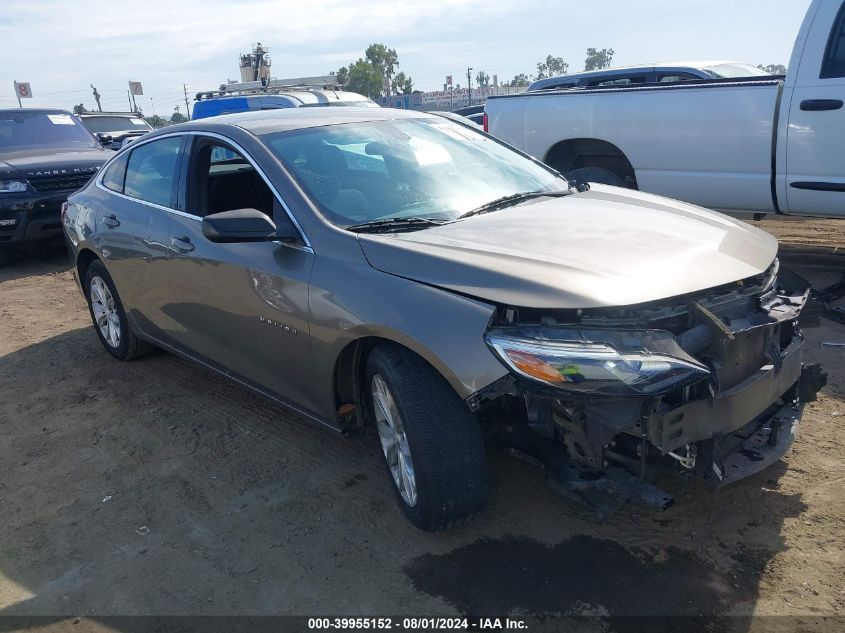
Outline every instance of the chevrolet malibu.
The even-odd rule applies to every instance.
[[[432,114],[352,107],[251,112],[207,119],[153,132],[115,155],[88,186],[71,196],[61,216],[75,270],[102,345],[116,360],[131,360],[158,348],[189,358],[335,431],[350,434],[375,430],[398,504],[411,522],[422,530],[443,530],[481,511],[488,493],[485,442],[540,465],[558,489],[592,504],[600,498],[666,508],[673,499],[654,484],[658,472],[686,472],[722,486],[777,461],[790,445],[805,402],[825,383],[819,368],[801,364],[802,335],[796,323],[808,291],[801,279],[778,268],[776,240],[751,226],[689,204],[608,186],[569,182],[555,171],[469,126]]]

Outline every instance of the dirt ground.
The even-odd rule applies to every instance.
[[[496,613],[553,613],[617,615],[738,615],[845,616],[845,348],[821,347],[823,341],[845,342],[845,325],[826,321],[807,332],[806,361],[823,363],[829,383],[807,410],[796,442],[784,460],[750,479],[718,491],[690,483],[678,488],[676,506],[661,514],[625,510],[606,519],[555,494],[532,467],[491,451],[492,492],[488,508],[470,524],[436,536],[419,532],[405,521],[395,506],[374,438],[344,439],[289,415],[271,403],[204,370],[162,352],[131,364],[114,361],[101,349],[62,252],[0,270],[0,616],[57,615],[55,626],[75,631],[73,616],[92,618],[111,615],[322,614],[326,615]],[[827,248],[845,245],[845,223],[835,221],[766,223],[787,242]],[[834,263],[803,270],[819,287],[834,282],[843,268]]]

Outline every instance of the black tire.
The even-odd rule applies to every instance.
[[[453,527],[476,515],[485,505],[488,492],[487,470],[482,434],[478,421],[444,378],[422,359],[408,349],[392,344],[382,344],[370,353],[367,364],[365,390],[370,421],[376,426],[372,388],[374,376],[379,375],[389,388],[403,423],[415,475],[417,496],[415,505],[409,505],[400,493],[386,460],[385,465],[398,502],[407,518],[419,529],[434,532]]]
[[[566,172],[565,177],[570,180],[574,180],[580,183],[585,183],[590,182],[615,186],[625,188],[629,188],[624,179],[617,174],[607,169],[596,167],[585,167]]]
[[[115,358],[122,361],[128,361],[147,355],[156,349],[151,344],[138,338],[131,328],[114,282],[103,264],[99,261],[93,261],[87,268],[84,283],[84,291],[95,332],[104,348]],[[120,333],[119,344],[115,346],[105,338],[96,320],[92,298],[92,281],[96,276],[104,282],[112,296],[115,310],[120,326]]]

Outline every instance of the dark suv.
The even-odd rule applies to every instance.
[[[86,128],[69,112],[56,109],[0,109],[0,264],[16,259],[27,249],[50,242],[63,243],[59,209],[69,195],[84,186],[110,156]]]

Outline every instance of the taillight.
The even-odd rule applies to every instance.
[[[489,132],[488,117],[486,111],[483,115],[483,120],[482,118],[483,124],[483,128],[484,132]]]

